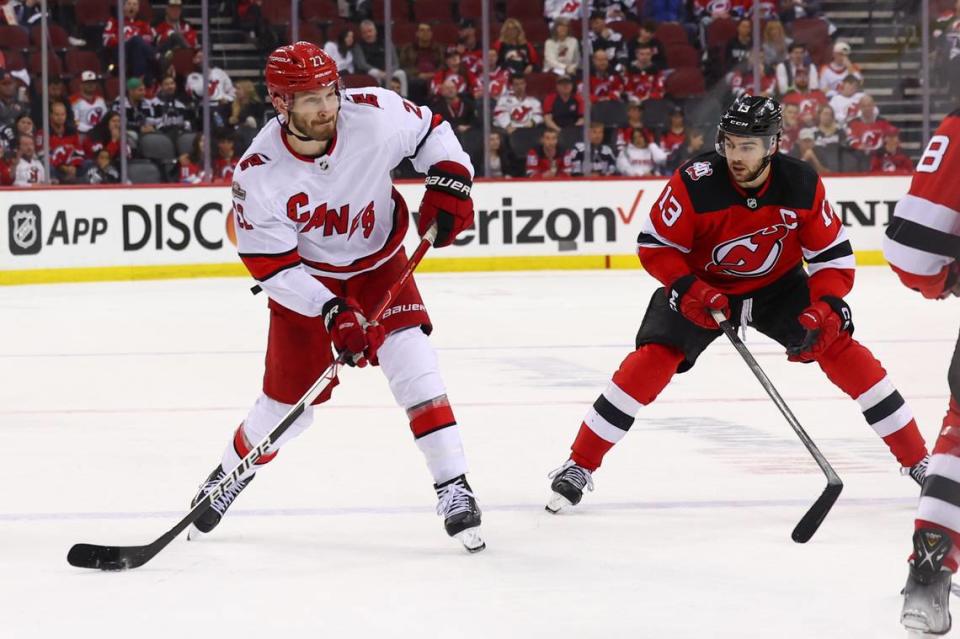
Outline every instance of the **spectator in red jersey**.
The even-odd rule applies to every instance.
[[[670,113],[668,129],[661,135],[659,146],[668,156],[670,154],[684,143],[686,139],[686,132],[685,117],[683,109],[679,106],[674,106]]]
[[[631,63],[624,77],[624,92],[629,102],[640,103],[648,99],[662,99],[665,94],[665,74],[659,70],[653,61],[653,50],[650,44],[638,46],[635,50],[635,58]]]
[[[556,131],[549,129],[544,129],[541,138],[541,145],[527,152],[526,169],[527,177],[543,178],[566,177],[570,175],[569,166],[567,162],[567,154],[559,145],[559,135]]]
[[[910,172],[914,169],[911,159],[902,150],[900,146],[899,131],[896,127],[890,126],[883,133],[883,145],[872,154],[870,172]]]
[[[533,45],[528,42],[520,22],[513,18],[508,18],[502,25],[499,38],[492,47],[498,52],[498,65],[510,70],[514,74],[526,74],[531,72],[540,64],[539,57]]]
[[[618,101],[622,99],[624,90],[623,80],[621,76],[613,71],[605,50],[597,50],[592,57],[592,66],[590,78],[590,98],[592,103],[610,100]]]
[[[157,43],[158,49],[162,53],[175,48],[186,48],[195,49],[197,45],[197,34],[190,24],[182,19],[182,0],[168,0],[164,17],[156,24]]]
[[[217,155],[214,161],[213,168],[213,182],[231,184],[233,179],[233,175],[239,158],[235,154],[235,143],[234,134],[229,130],[221,130],[217,136]]]
[[[81,72],[80,92],[71,96],[70,101],[77,130],[83,137],[89,133],[101,120],[108,110],[104,99],[99,92],[98,76],[95,72],[87,70]]]
[[[50,152],[50,164],[53,173],[60,183],[73,184],[77,182],[77,175],[79,167],[83,164],[86,158],[80,139],[76,131],[67,127],[67,114],[68,108],[65,102],[57,101],[51,105],[50,114],[50,138],[49,142]]]
[[[643,124],[643,108],[642,103],[629,103],[627,107],[627,126],[617,129],[615,144],[618,155],[632,138],[633,129],[643,129],[646,138],[649,140],[655,139],[653,132]]]
[[[801,126],[798,103],[785,103],[783,106],[783,121],[779,149],[780,153],[790,154],[796,142]]]
[[[737,98],[745,94],[751,95],[755,94],[754,87],[754,76],[753,53],[751,52],[745,61],[736,66],[727,76],[727,82],[733,97]],[[760,95],[767,97],[772,97],[776,96],[777,80],[773,67],[763,62],[760,66],[762,75],[760,79]]]
[[[473,20],[464,18],[460,21],[459,25],[457,50],[460,53],[462,62],[470,72],[479,77],[482,72],[483,54],[482,48],[477,36],[476,25]]]
[[[879,117],[874,98],[868,94],[864,94],[859,103],[860,116],[848,121],[846,125],[846,135],[851,148],[861,153],[865,160],[862,164],[866,165],[868,157],[882,146],[884,133],[892,126],[887,120]]]
[[[408,78],[408,89],[411,100],[419,104],[425,103],[429,92],[429,85],[435,73],[443,67],[444,53],[442,47],[434,41],[432,29],[428,23],[419,23],[416,30],[414,41],[401,47],[399,54],[399,61]]]
[[[4,156],[0,156],[0,186],[10,186],[13,182],[13,175],[11,171],[11,160]]]
[[[464,132],[477,124],[476,111],[474,101],[470,96],[462,95],[455,79],[450,77],[440,87],[439,93],[429,105],[432,112],[446,120],[455,131]]]
[[[671,175],[681,166],[689,160],[698,155],[704,152],[704,147],[705,143],[703,131],[693,128],[688,128],[685,143],[668,156],[665,166],[667,176]]]
[[[556,91],[547,95],[544,101],[543,108],[545,125],[552,130],[559,131],[564,127],[573,126],[579,126],[583,124],[584,103],[581,94],[573,92],[573,82],[571,76],[563,75],[556,80]]]
[[[446,52],[445,66],[435,73],[431,82],[430,91],[431,96],[438,96],[442,86],[448,82],[452,82],[456,88],[456,93],[464,97],[471,96],[475,98],[482,95],[482,87],[477,77],[462,63],[462,59],[457,47],[449,47]]]
[[[487,61],[490,71],[490,96],[492,100],[498,100],[509,87],[511,80],[511,74],[508,69],[498,66],[498,54],[493,48],[488,51]]]
[[[156,35],[151,26],[144,21],[137,19],[140,7],[139,0],[124,0],[123,10],[124,14],[124,29],[123,40],[125,44],[127,71],[129,77],[143,77],[146,83],[152,86],[155,77],[159,76],[158,55],[155,47]],[[120,39],[118,32],[118,20],[111,15],[103,31],[103,46],[112,52],[116,60],[116,52]]]
[[[636,38],[627,42],[627,60],[635,60],[635,50],[638,46],[649,45],[653,51],[653,61],[658,70],[664,70],[666,67],[665,49],[662,43],[654,36],[657,26],[656,22],[649,20],[645,20],[640,25]]]
[[[822,107],[828,105],[828,100],[825,94],[819,90],[810,90],[809,85],[809,76],[803,69],[799,69],[794,77],[795,89],[787,93],[782,101],[783,105],[794,104],[798,107],[800,120],[802,127],[811,127],[816,126],[817,115]]]
[[[581,60],[579,41],[570,34],[570,24],[568,19],[558,19],[553,24],[550,37],[544,44],[544,63],[543,70],[561,75],[576,73]]]

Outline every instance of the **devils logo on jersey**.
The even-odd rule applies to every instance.
[[[741,277],[758,277],[766,274],[773,270],[783,252],[783,241],[790,229],[784,224],[776,224],[747,235],[725,242],[715,247],[712,252],[713,262],[706,266],[707,272],[720,273]]]

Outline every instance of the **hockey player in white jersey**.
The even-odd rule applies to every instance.
[[[412,433],[432,475],[446,531],[472,552],[485,548],[480,533],[481,513],[465,475],[467,468],[460,435],[429,337],[432,323],[412,278],[375,323],[365,317],[401,273],[407,260],[402,244],[410,220],[407,205],[392,185],[389,171],[407,157],[428,178],[418,221],[421,236],[434,222],[439,227],[435,247],[445,246],[473,222],[472,166],[449,125],[425,108],[414,105],[393,92],[377,88],[342,90],[335,62],[317,45],[300,42],[275,49],[266,62],[265,80],[277,117],[262,128],[239,163],[233,178],[233,200],[240,257],[269,298],[270,322],[263,392],[231,438],[220,461],[194,499],[194,505],[275,426],[332,362],[331,344],[352,366],[379,365],[398,404],[406,410]],[[258,469],[276,456],[278,448],[308,427],[314,416],[310,406],[246,475],[213,504],[194,524],[201,533],[212,530]],[[336,380],[314,403],[328,400]]]

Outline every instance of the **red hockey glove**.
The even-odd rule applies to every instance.
[[[368,323],[366,319],[351,301],[336,297],[324,304],[322,311],[324,322],[334,347],[338,355],[345,354],[345,361],[350,366],[364,367],[369,362],[374,365],[378,365],[377,352],[386,337],[382,324]]]
[[[712,309],[721,311],[726,319],[730,318],[729,300],[723,293],[700,280],[691,273],[675,280],[668,289],[668,300],[671,309],[682,314],[688,320],[701,327],[709,329],[717,329],[718,325],[711,314]]]
[[[473,227],[474,217],[474,207],[471,197],[472,181],[469,171],[460,164],[450,161],[441,161],[431,167],[425,180],[426,192],[419,208],[419,216],[418,231],[422,237],[435,220],[438,227],[438,234],[433,246],[442,247],[451,244],[458,234],[464,230]]]
[[[842,332],[853,333],[852,316],[849,306],[840,298],[825,295],[821,300],[811,305],[802,312],[798,318],[800,325],[806,329],[806,335],[801,343],[787,348],[788,357],[789,361],[802,362],[815,361],[829,348]]]

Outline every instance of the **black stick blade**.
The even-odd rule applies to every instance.
[[[843,488],[843,483],[838,480],[834,482],[829,482],[821,495],[810,508],[794,529],[791,536],[796,543],[805,543],[812,538],[838,498]]]
[[[126,547],[104,546],[80,543],[71,547],[67,559],[70,565],[81,568],[97,569],[107,571],[120,571],[140,567],[149,557],[144,558],[141,547]]]

